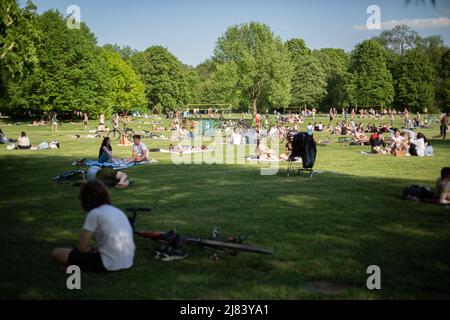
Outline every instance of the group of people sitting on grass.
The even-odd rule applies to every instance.
[[[386,140],[385,135],[386,131],[381,129],[374,128],[370,134],[365,134],[359,127],[353,137],[353,144],[362,145],[370,145],[372,153],[379,154],[390,154],[396,156],[404,156],[406,155],[422,157],[428,156],[432,156],[434,151],[431,143],[425,135],[421,132],[417,133],[415,131],[411,130],[388,129],[387,133],[391,136]]]
[[[138,135],[133,136],[133,142],[132,157],[125,159],[121,159],[114,157],[110,138],[107,137],[103,139],[102,143],[99,149],[98,162],[100,164],[104,164],[108,162],[114,163],[127,164],[135,162],[136,163],[140,163],[149,159],[149,151],[146,145],[141,141],[141,137]],[[87,170],[86,179],[89,182],[98,180],[104,183],[105,185],[121,189],[128,188],[131,183],[128,178],[128,175],[122,171],[117,171],[109,167],[92,166]]]
[[[133,135],[133,140],[132,157],[125,159],[125,163],[130,163],[134,162],[137,163],[149,160],[149,150],[145,143],[141,142],[141,135]],[[117,162],[119,159],[114,158],[112,150],[111,141],[109,137],[103,138],[103,140],[99,150],[99,155],[98,160],[100,163],[111,162]]]
[[[2,144],[13,143],[7,146],[7,150],[32,150],[53,149],[57,149],[61,146],[58,141],[52,141],[51,143],[43,142],[36,146],[33,146],[30,141],[30,139],[26,133],[26,132],[22,131],[20,135],[17,139],[10,139],[6,137],[2,130],[0,130],[0,143]]]

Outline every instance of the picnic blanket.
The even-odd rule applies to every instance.
[[[202,153],[214,151],[210,149],[206,150],[191,150],[189,146],[189,148],[183,147],[183,152],[175,151],[171,151],[167,149],[160,149],[159,152],[164,153],[181,154],[185,154]]]
[[[120,160],[115,162],[105,162],[101,163],[97,161],[92,160],[88,160],[84,163],[89,167],[96,166],[101,167],[105,167],[112,168],[116,170],[120,170],[129,168],[134,166],[150,164],[154,163],[158,163],[158,161],[156,160],[148,160],[141,162],[136,163],[134,162],[130,163],[126,163],[124,160]]]
[[[258,157],[253,155],[246,158],[247,161],[260,162],[284,162],[287,160],[277,159],[258,159]],[[302,160],[300,159],[293,162],[297,163],[302,163]]]

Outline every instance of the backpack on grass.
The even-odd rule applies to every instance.
[[[435,196],[434,192],[428,187],[424,186],[413,185],[408,187],[403,190],[403,196],[405,200],[412,200],[416,201],[421,200],[426,200],[433,199]]]

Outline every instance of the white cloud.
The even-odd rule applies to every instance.
[[[414,19],[392,20],[381,23],[381,29],[392,29],[397,25],[404,24],[409,26],[414,29],[419,29],[443,27],[450,27],[450,18],[446,17],[440,17],[436,18],[420,18]],[[367,25],[356,25],[352,28],[356,30],[364,31],[368,30]]]

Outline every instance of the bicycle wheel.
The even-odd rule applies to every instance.
[[[80,170],[73,170],[75,171],[66,172],[52,178],[52,181],[60,183],[74,181],[72,180],[76,180],[77,176],[82,175],[83,175],[84,171]]]
[[[131,139],[135,134],[134,130],[130,128],[126,128],[125,130],[125,134],[130,141]]]
[[[196,238],[184,238],[183,241],[184,244],[193,245],[202,247],[206,247],[214,249],[221,249],[235,251],[250,252],[255,253],[273,255],[275,250],[272,249],[243,244],[238,243],[228,242],[224,240],[219,239],[215,240]]]

